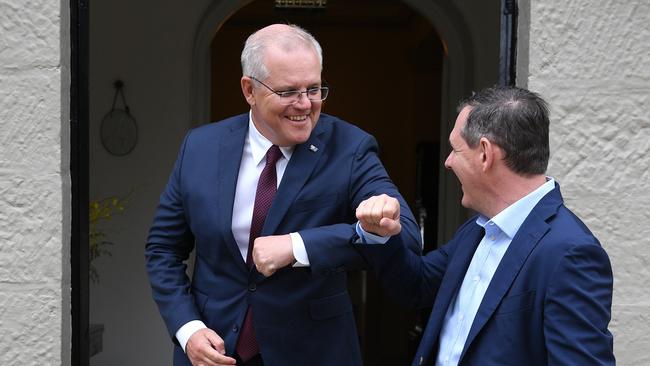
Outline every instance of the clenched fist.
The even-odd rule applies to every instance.
[[[279,235],[260,237],[256,238],[254,244],[252,256],[253,260],[258,271],[267,277],[271,276],[276,271],[293,263],[295,260],[293,253],[292,241],[290,235]]]
[[[380,236],[391,236],[399,234],[401,230],[400,217],[400,205],[398,200],[385,194],[371,197],[361,202],[356,210],[356,216],[360,223],[364,231]]]

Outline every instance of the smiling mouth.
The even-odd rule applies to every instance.
[[[306,115],[303,115],[299,116],[287,116],[288,119],[295,122],[302,122],[306,120],[308,116]]]

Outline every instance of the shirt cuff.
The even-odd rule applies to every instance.
[[[197,331],[208,327],[201,321],[199,320],[193,320],[183,325],[178,331],[177,331],[175,335],[183,350],[185,352],[186,345],[190,337]]]
[[[293,267],[306,267],[310,266],[309,258],[308,257],[303,239],[302,238],[299,233],[289,233],[292,241],[292,248],[294,257],[296,261],[293,265]]]
[[[356,231],[359,237],[355,243],[360,244],[385,244],[390,238],[390,236],[381,236],[370,233],[365,231],[362,227],[358,221],[356,227]]]

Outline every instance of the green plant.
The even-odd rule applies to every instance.
[[[122,214],[125,209],[125,205],[127,201],[127,197],[123,197],[111,196],[106,198],[91,200],[89,204],[89,275],[91,280],[96,283],[99,281],[99,275],[97,270],[93,263],[95,259],[101,256],[112,256],[109,248],[114,243],[106,239],[108,236],[102,227],[104,223],[111,220],[115,215]]]

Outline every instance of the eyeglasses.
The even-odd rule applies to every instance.
[[[259,80],[254,77],[250,76],[248,77],[266,87],[270,91],[280,97],[280,102],[285,105],[291,105],[297,103],[300,99],[301,95],[304,94],[312,102],[320,102],[326,99],[329,93],[329,88],[325,86],[317,87],[311,87],[304,91],[294,90],[281,91],[277,91],[273,89]]]

